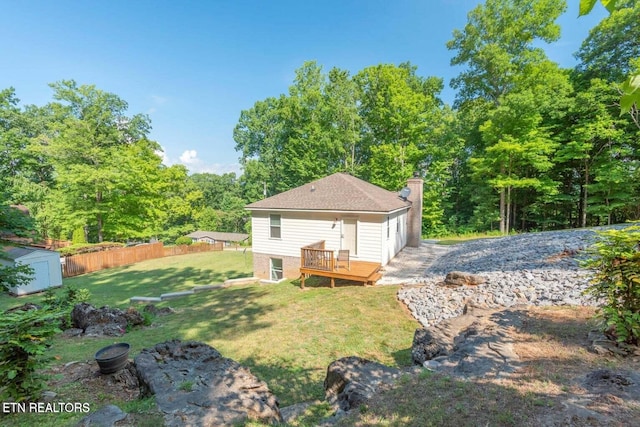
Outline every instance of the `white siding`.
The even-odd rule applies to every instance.
[[[252,213],[252,248],[253,252],[275,255],[300,257],[300,247],[325,239],[325,248],[338,251],[340,243],[340,219],[335,215],[321,213],[287,212],[267,212],[260,211]],[[269,214],[281,214],[281,238],[270,238],[269,227]],[[338,221],[334,224],[336,217]]]
[[[368,214],[369,215],[361,215],[358,222],[358,227],[359,251],[356,259],[361,260],[382,263],[380,242],[381,238],[381,225],[385,216]]]
[[[352,259],[376,262],[386,265],[406,244],[406,211],[389,215],[390,219],[390,232],[387,240],[387,214],[340,214],[304,212],[252,211],[252,250],[256,253],[268,254],[275,256],[287,256],[300,257],[300,247],[325,239],[325,248],[336,251],[341,249],[342,218],[357,218],[357,254],[352,254]],[[281,214],[281,238],[277,239],[269,237],[269,214]],[[397,231],[397,224],[400,220],[400,232]]]
[[[385,265],[392,259],[406,246],[407,238],[407,211],[402,211],[404,212],[395,213],[391,215],[385,216],[382,226],[382,233],[380,245],[382,249],[381,263]],[[387,223],[387,217],[388,219],[388,226]]]

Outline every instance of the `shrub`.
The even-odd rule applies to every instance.
[[[632,226],[621,230],[609,230],[598,233],[600,237],[599,241],[590,248],[590,253],[595,256],[586,262],[586,266],[594,271],[594,275],[587,293],[602,301],[599,313],[603,320],[605,329],[612,330],[618,342],[640,345],[640,226]]]
[[[59,320],[62,314],[62,310],[49,307],[35,310],[19,310],[0,315],[0,400],[5,401],[28,401],[37,399],[44,384],[44,377],[37,373],[48,364],[50,358],[44,356],[50,338],[59,331]]]
[[[43,299],[43,308],[32,310],[17,310],[0,314],[0,385],[0,398],[4,401],[27,401],[37,399],[44,384],[44,377],[37,373],[47,365],[51,358],[44,356],[51,337],[60,331],[61,324],[70,325],[70,314],[73,306],[77,303],[88,301],[90,294],[87,289],[79,289],[70,286],[66,288],[62,294],[58,296],[49,288]]]
[[[72,234],[72,244],[82,244],[87,243],[85,235],[84,228],[80,227],[75,229],[74,230]]]
[[[191,238],[185,236],[181,236],[176,239],[175,242],[176,245],[191,245],[193,242]]]

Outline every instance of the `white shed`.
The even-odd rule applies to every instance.
[[[33,270],[33,277],[29,284],[21,286],[13,287],[8,290],[13,294],[18,295],[24,295],[43,291],[48,288],[62,285],[62,271],[61,267],[60,256],[58,252],[35,248],[27,247],[5,247],[0,258],[0,264],[12,266],[17,265],[29,265]]]

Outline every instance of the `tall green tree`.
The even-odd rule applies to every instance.
[[[423,168],[422,163],[435,143],[432,130],[441,121],[441,102],[438,97],[443,85],[440,78],[422,78],[416,74],[416,68],[407,62],[399,66],[384,64],[365,68],[356,75],[355,79],[360,89],[360,115],[363,121],[362,136],[362,143],[369,151],[368,167],[364,177],[374,183],[390,190],[396,190],[403,187],[405,182],[414,172]]]
[[[116,95],[102,91],[91,85],[78,86],[72,79],[51,84],[55,100],[49,107],[54,115],[50,131],[50,138],[45,147],[46,152],[56,169],[56,188],[50,195],[51,206],[66,233],[78,227],[86,227],[95,240],[102,242],[106,236],[112,239],[139,236],[144,233],[147,223],[153,223],[155,214],[152,207],[159,196],[154,187],[160,165],[159,146],[146,138],[150,128],[149,119],[143,115],[126,116],[127,103]]]
[[[564,95],[567,80],[553,63],[548,61],[544,52],[535,42],[553,42],[559,38],[560,28],[554,21],[567,7],[563,0],[490,0],[478,6],[468,14],[468,22],[463,31],[456,30],[446,47],[456,52],[450,64],[465,66],[465,70],[451,82],[452,87],[459,90],[455,101],[463,116],[469,110],[476,121],[479,106],[486,114],[480,121],[481,139],[476,138],[472,148],[477,151],[474,167],[476,176],[483,175],[490,179],[481,181],[492,186],[499,195],[498,201],[501,232],[506,233],[511,225],[513,190],[517,188],[531,188],[543,193],[551,192],[553,186],[543,179],[543,173],[550,168],[549,159],[555,145],[548,131],[540,127],[551,106],[558,100],[552,91],[559,89]],[[544,87],[547,79],[552,80],[551,88]]]
[[[632,70],[631,60],[640,57],[640,10],[640,3],[636,1],[617,2],[616,8],[590,31],[588,36],[582,43],[575,56],[580,61],[576,70],[582,77],[587,82],[593,78],[603,79],[610,82],[622,82]]]

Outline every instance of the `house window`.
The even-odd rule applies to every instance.
[[[283,263],[282,259],[274,258],[270,258],[270,276],[271,280],[276,281],[282,280],[283,278]]]
[[[281,216],[279,215],[270,215],[270,237],[273,238],[281,238]]]
[[[390,237],[390,218],[388,215],[387,220],[387,239],[391,238]]]

